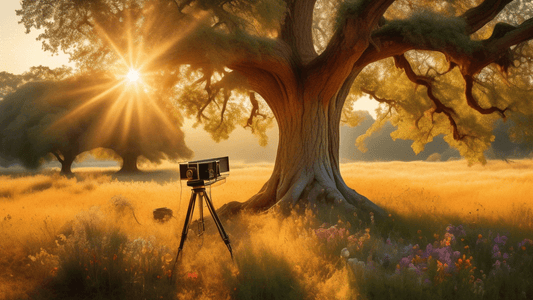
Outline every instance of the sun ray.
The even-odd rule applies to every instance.
[[[113,92],[124,83],[119,81],[118,83],[84,102],[82,104],[75,108],[67,114],[50,125],[49,130],[54,130],[63,126],[66,126],[70,120],[83,117],[91,107],[101,102],[106,100],[106,96],[107,96]],[[88,91],[97,89],[97,87],[88,87],[90,88],[79,89]],[[66,94],[62,94],[62,97],[65,97],[65,95],[69,95],[68,91]]]
[[[121,62],[122,60],[123,65],[127,66],[129,65],[126,59],[121,52],[119,47],[116,44],[109,36],[105,30],[96,22],[95,21],[94,27],[97,33],[101,36],[106,40],[117,55],[120,60]]]
[[[203,11],[198,14],[196,21],[188,25],[186,29],[178,33],[174,33],[172,38],[155,49],[154,48],[139,67],[141,69],[142,69],[149,65],[158,58],[169,51],[170,48],[174,46],[182,39],[187,35],[197,28],[197,27],[204,19],[208,17],[208,13]]]
[[[110,140],[115,129],[118,128],[120,120],[120,113],[123,112],[127,101],[123,101],[126,91],[122,91],[120,95],[115,99],[110,107],[106,111],[102,119],[99,123],[91,140],[91,143],[97,143],[98,139],[101,142]]]

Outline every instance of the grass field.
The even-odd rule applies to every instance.
[[[533,238],[533,160],[521,160],[510,163],[491,161],[485,166],[468,167],[464,161],[444,162],[386,162],[342,164],[341,171],[347,184],[388,211],[394,226],[388,238],[375,233],[373,228],[354,229],[347,224],[321,224],[310,214],[283,218],[275,213],[241,217],[223,221],[232,243],[236,260],[233,264],[224,244],[212,226],[200,237],[190,233],[175,274],[175,284],[169,284],[168,275],[178,246],[191,189],[179,182],[175,164],[146,169],[139,175],[114,175],[116,169],[78,168],[72,178],[59,177],[57,170],[45,170],[38,173],[0,172],[0,299],[165,299],[172,298],[187,299],[386,299],[423,298],[438,291],[445,300],[448,289],[467,298],[491,299],[488,284],[502,287],[497,291],[510,299],[515,295],[529,297],[532,291],[521,285],[505,283],[517,276],[533,281],[533,275],[526,271],[500,278],[493,274],[508,263],[513,271],[531,267],[531,247],[525,238]],[[257,192],[270,176],[272,164],[257,165],[234,165],[226,182],[209,190],[216,208],[230,201],[244,201]],[[455,264],[453,272],[442,266],[445,261],[444,257],[424,256],[426,244],[439,249],[449,249],[466,256],[449,262]],[[175,217],[164,223],[153,221],[152,210],[160,207],[172,208]],[[420,283],[412,283],[408,272],[417,272]],[[464,279],[459,271],[469,269],[469,278]],[[407,248],[418,250],[418,254],[397,250]],[[464,228],[465,234],[461,234],[450,224]],[[384,296],[375,291],[396,291]],[[464,267],[466,260],[477,267]],[[410,262],[404,269],[403,263],[407,257]],[[501,250],[494,254],[495,244]],[[423,286],[428,279],[433,285]],[[502,245],[500,236],[506,237]]]

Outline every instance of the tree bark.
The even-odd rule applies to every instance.
[[[121,169],[118,171],[121,173],[134,173],[139,172],[139,170],[137,166],[137,162],[138,154],[127,153],[123,155],[121,155],[123,162]]]

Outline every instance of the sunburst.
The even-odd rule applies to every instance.
[[[142,39],[134,41],[132,34],[134,23],[129,15],[124,20],[130,25],[124,34],[127,38],[126,49],[122,48],[123,43],[116,42],[106,30],[106,26],[101,26],[95,22],[94,29],[104,43],[108,44],[110,48],[118,58],[115,65],[110,67],[116,80],[101,85],[104,89],[94,86],[77,87],[83,89],[95,90],[95,94],[92,98],[84,100],[82,104],[72,110],[65,116],[54,123],[49,129],[65,126],[74,120],[86,118],[91,115],[93,110],[103,104],[108,107],[95,126],[94,132],[90,133],[88,139],[90,144],[108,139],[118,127],[122,133],[122,138],[126,138],[128,132],[136,128],[143,131],[145,126],[149,126],[151,121],[145,114],[148,110],[152,112],[170,128],[173,122],[167,117],[167,112],[163,111],[157,103],[157,97],[153,94],[156,89],[150,85],[154,80],[153,76],[160,73],[152,63],[164,55],[173,47],[207,15],[202,15],[197,18],[197,24],[190,24],[187,29],[173,36],[157,47],[150,50],[145,49]],[[162,26],[154,19],[153,21],[147,20],[148,24],[155,26]],[[140,124],[129,124],[136,121]],[[88,46],[84,40],[84,45]],[[108,101],[112,98],[112,102]]]

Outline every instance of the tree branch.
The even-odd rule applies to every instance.
[[[474,81],[473,77],[468,75],[464,75],[463,77],[465,81],[465,93],[467,101],[467,103],[469,106],[477,111],[482,114],[491,114],[495,112],[498,112],[502,117],[505,120],[506,117],[504,113],[509,108],[501,109],[497,107],[482,108],[476,100],[473,94],[473,85]]]
[[[434,95],[433,90],[432,83],[433,79],[425,76],[417,75],[412,68],[410,64],[404,55],[398,55],[394,57],[396,66],[404,70],[409,80],[416,84],[422,85],[426,87],[427,91],[428,98],[435,104],[435,107],[431,113],[431,118],[436,113],[442,113],[447,116],[448,119],[453,130],[453,135],[454,139],[458,140],[462,140],[466,136],[459,133],[458,127],[453,115],[457,115],[454,109],[445,105]],[[418,129],[418,123],[421,118],[418,118],[415,125],[416,125]]]
[[[57,150],[55,150],[51,152],[57,159],[62,165],[64,163],[64,159],[62,158],[61,157],[60,153],[57,152]]]
[[[309,63],[305,71],[308,74],[305,85],[309,87],[310,94],[319,95],[325,104],[332,99],[342,86],[353,70],[354,65],[370,43],[370,36],[372,31],[378,24],[382,16],[387,9],[395,0],[362,0],[360,1],[350,1],[344,2],[343,7],[339,8],[341,16],[341,20],[333,36],[323,52],[315,59]]]
[[[378,97],[374,91],[369,90],[365,88],[361,88],[361,91],[369,95],[373,98],[380,103],[384,103],[395,108],[397,108],[397,101],[383,98]]]
[[[252,105],[250,116],[247,121],[245,128],[248,127],[252,128],[252,132],[253,132],[253,127],[252,127],[253,123],[253,119],[258,116],[266,117],[264,115],[259,112],[259,104],[255,96],[255,93],[251,92],[250,91],[249,96],[250,102]]]
[[[503,10],[506,5],[514,0],[485,0],[479,5],[466,11],[461,17],[466,21],[467,25],[467,34],[472,34],[480,29],[485,25],[496,17],[501,10]]]

